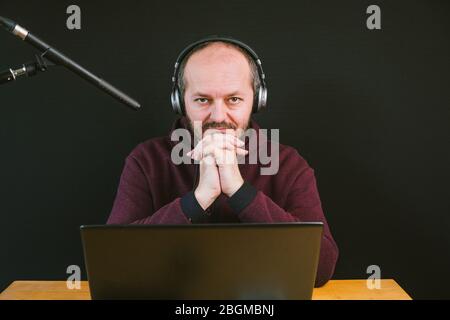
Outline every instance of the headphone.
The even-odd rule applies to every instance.
[[[246,51],[251,56],[257,67],[260,84],[255,93],[254,98],[252,113],[256,113],[265,108],[267,104],[267,88],[265,82],[265,75],[263,70],[261,61],[255,52],[247,45],[233,38],[220,36],[208,36],[189,45],[180,53],[174,66],[174,72],[172,78],[171,105],[176,114],[185,115],[185,108],[183,98],[181,94],[178,85],[179,72],[180,66],[186,56],[199,45],[208,42],[219,41],[234,44]]]

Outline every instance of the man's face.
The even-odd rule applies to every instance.
[[[200,121],[202,125],[202,133],[209,129],[223,130],[232,131],[236,136],[240,136],[248,127],[253,103],[253,90],[250,66],[245,56],[237,50],[222,43],[214,43],[193,54],[186,63],[184,75],[185,83],[185,93],[184,98],[186,113],[192,128],[195,121]],[[196,130],[196,134],[201,133]]]

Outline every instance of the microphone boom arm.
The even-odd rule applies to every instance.
[[[104,80],[98,77],[63,54],[50,46],[40,39],[32,34],[27,30],[11,20],[0,16],[0,24],[4,29],[28,43],[42,52],[41,58],[45,58],[56,65],[61,65],[65,67],[100,89],[134,110],[138,110],[141,107],[139,103],[129,96]],[[32,63],[31,65],[25,64],[17,69],[10,69],[1,73],[0,74],[0,84],[15,80],[16,77],[27,73],[27,65],[30,70],[36,66]]]

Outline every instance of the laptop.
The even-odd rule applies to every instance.
[[[286,299],[290,300],[311,299],[317,270],[323,226],[321,222],[309,223],[264,223],[206,224],[172,225],[95,225],[81,226],[81,232],[85,262],[92,299],[159,299],[182,300],[235,300]]]

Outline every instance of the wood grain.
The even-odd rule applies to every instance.
[[[320,288],[315,288],[313,292],[313,300],[411,300],[411,297],[392,279],[385,279],[381,280],[381,289],[367,289],[366,280],[331,280],[324,286]],[[65,281],[15,281],[0,294],[0,300],[90,300],[89,285],[87,281],[81,281],[81,289],[68,289]]]

